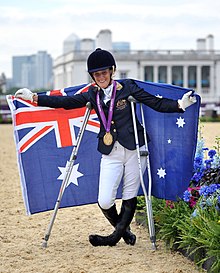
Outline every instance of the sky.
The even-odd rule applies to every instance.
[[[99,0],[9,0],[0,0],[0,74],[4,72],[7,78],[12,77],[12,56],[32,55],[41,50],[45,50],[55,59],[63,53],[63,41],[74,32],[80,39],[88,38],[95,39],[100,30],[105,29],[112,30],[112,42],[130,42],[130,49],[137,50],[176,49],[196,49],[196,40],[199,38],[205,38],[210,34],[214,35],[214,48],[220,51],[220,1],[212,0],[135,0],[111,0],[107,1]]]

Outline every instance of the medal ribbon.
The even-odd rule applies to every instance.
[[[96,100],[98,108],[99,113],[104,127],[106,131],[106,132],[110,132],[110,129],[113,113],[114,104],[116,92],[116,85],[117,87],[116,81],[113,81],[113,89],[111,97],[109,110],[108,115],[108,119],[107,121],[102,107],[102,106],[100,102],[99,89],[96,95]]]

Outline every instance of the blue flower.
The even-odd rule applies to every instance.
[[[212,158],[215,156],[216,152],[215,150],[209,150],[208,155],[211,159]]]
[[[213,160],[211,159],[207,159],[206,161],[205,159],[206,168],[209,169],[211,168],[211,164]]]
[[[219,189],[220,188],[220,184],[211,184],[209,187],[210,194],[212,194],[216,192],[218,188]]]
[[[201,172],[197,172],[193,175],[192,180],[198,182],[199,182],[203,175],[203,173]]]
[[[201,156],[203,158],[204,155],[203,152],[204,154],[203,150],[204,144],[204,140],[203,139],[199,139],[197,143],[196,152],[196,157],[199,156]]]
[[[205,197],[209,196],[216,192],[220,187],[220,184],[212,184],[209,186],[202,186],[199,191],[199,194],[204,196]]]
[[[183,195],[183,199],[185,202],[189,202],[190,201],[191,193],[187,190],[185,191],[184,191]]]
[[[194,169],[196,170],[201,168],[203,164],[203,160],[201,156],[197,156],[194,161]]]
[[[197,156],[195,159],[195,162],[199,164],[203,163],[202,162],[202,157],[201,156]]]
[[[219,168],[220,164],[220,156],[216,154],[217,155],[214,155],[212,164],[212,168],[215,168],[213,169],[218,168]]]
[[[206,190],[208,187],[209,186],[202,186],[199,191],[200,196],[204,195],[205,197],[207,195]]]

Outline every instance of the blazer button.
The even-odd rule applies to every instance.
[[[113,129],[113,132],[116,132],[116,129]]]
[[[111,124],[114,124],[114,121],[111,121]]]

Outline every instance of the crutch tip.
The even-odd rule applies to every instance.
[[[42,248],[47,248],[47,241],[43,241],[42,246]]]
[[[157,250],[156,244],[154,243],[152,243],[152,250]]]

